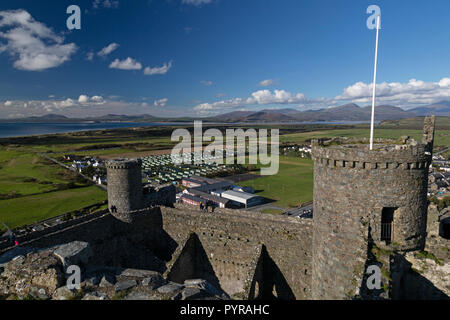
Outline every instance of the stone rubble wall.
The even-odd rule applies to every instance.
[[[197,234],[223,289],[230,295],[249,291],[248,284],[253,280],[248,278],[254,276],[255,256],[260,249],[261,245],[265,245],[268,254],[279,269],[293,293],[296,299],[310,299],[311,267],[312,253],[311,249],[312,233],[312,220],[226,209],[216,209],[214,213],[206,213],[188,205],[176,204],[176,208],[162,207],[163,228],[179,245],[183,245],[191,232]]]

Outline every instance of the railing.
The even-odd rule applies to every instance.
[[[392,230],[392,223],[381,223],[381,241],[386,241],[387,245],[388,244],[391,242]]]

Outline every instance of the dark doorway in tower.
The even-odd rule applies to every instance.
[[[440,229],[439,235],[445,239],[450,239],[450,217],[448,217],[440,221]]]
[[[392,240],[392,227],[393,223],[394,213],[398,208],[389,207],[385,207],[382,211],[381,224],[381,241],[385,241],[387,243],[385,244],[390,244]]]

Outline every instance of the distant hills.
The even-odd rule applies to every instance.
[[[450,116],[450,101],[441,101],[441,102],[434,104],[429,105],[424,107],[420,107],[409,110],[410,111],[422,116],[434,115],[439,116]]]
[[[157,121],[164,121],[164,119],[155,117],[147,114],[139,115],[120,115],[110,114],[98,117],[74,118],[70,118],[62,115],[50,114],[40,116],[35,116],[23,118],[15,119],[0,119],[0,122],[34,122],[38,123],[53,122],[67,123],[72,122],[110,122],[116,121],[125,122],[139,122],[146,121],[150,122]]]
[[[326,122],[337,121],[370,121],[371,117],[371,106],[360,107],[356,104],[351,103],[340,106],[316,110],[299,111],[294,109],[267,109],[255,112],[247,111],[238,111],[224,114],[208,118],[207,120],[225,122],[317,122],[322,121]],[[427,106],[407,110],[397,107],[389,105],[382,105],[376,106],[376,121],[395,120],[420,116],[432,115],[441,116],[450,116],[450,101],[444,101]]]
[[[206,118],[202,118],[203,121],[212,122],[225,122],[229,123],[242,122],[246,122],[250,123],[255,122],[314,122],[353,121],[370,121],[371,115],[371,106],[360,107],[356,104],[351,103],[340,106],[315,110],[299,111],[291,108],[277,109],[266,109],[259,111],[236,111]],[[99,117],[92,117],[76,119],[54,114],[50,114],[38,117],[29,117],[20,119],[0,120],[0,122],[110,122],[114,121],[129,122],[190,122],[195,119],[190,117],[178,118],[168,118],[156,117],[148,114],[138,115],[120,115],[110,114]],[[401,108],[389,105],[382,105],[376,106],[376,121],[392,120],[396,120],[421,116],[433,115],[440,116],[450,116],[450,101],[441,101],[441,102],[421,107],[405,110]]]
[[[48,115],[40,116],[35,116],[24,118],[19,119],[22,120],[28,120],[31,122],[35,122],[33,121],[39,122],[46,121],[44,120],[55,121],[67,121],[71,119],[67,117],[62,115],[50,114],[46,114]]]
[[[360,107],[355,104],[347,104],[341,106],[318,110],[298,111],[294,109],[269,109],[256,112],[249,112],[245,111],[233,112],[210,118],[212,121],[235,122],[239,121],[242,122],[294,122],[315,122],[322,121],[326,122],[335,121],[370,121],[371,115],[371,107]],[[376,121],[388,120],[394,120],[417,116],[417,114],[409,111],[405,111],[401,108],[387,105],[376,106]]]

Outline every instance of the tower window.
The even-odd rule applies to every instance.
[[[392,227],[394,215],[394,213],[398,208],[389,207],[385,207],[382,211],[381,224],[381,241],[385,241],[387,243],[385,244],[390,244],[392,240]]]
[[[445,239],[450,239],[450,217],[443,219],[440,223],[440,236],[444,238]]]

